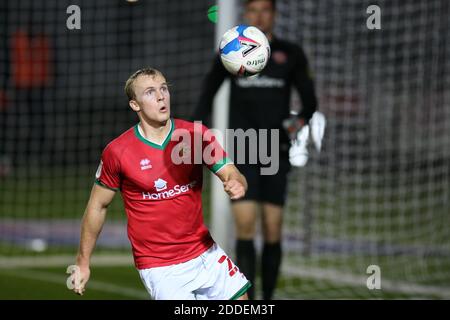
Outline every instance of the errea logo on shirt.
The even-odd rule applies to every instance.
[[[154,182],[154,186],[158,192],[150,193],[152,192],[142,192],[142,200],[158,200],[170,198],[174,197],[183,193],[186,193],[193,188],[196,184],[195,180],[187,184],[183,185],[176,184],[173,188],[167,190],[167,182],[160,178]]]
[[[146,158],[140,161],[141,170],[145,170],[153,168],[152,167],[151,163],[150,165],[150,160]]]

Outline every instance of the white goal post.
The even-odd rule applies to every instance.
[[[211,225],[211,232],[213,237],[227,253],[231,251],[233,242],[231,238],[233,226],[229,198],[223,190],[222,182],[213,175],[211,178],[211,210],[212,214]],[[229,95],[230,89],[230,85],[229,80],[226,80],[221,87],[216,96],[213,109],[212,118],[213,128],[220,130],[225,138],[225,130],[228,126]],[[218,20],[216,26],[215,37],[216,49],[222,36],[229,28],[236,24],[237,10],[238,6],[235,0],[218,0]]]

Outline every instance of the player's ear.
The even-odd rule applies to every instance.
[[[140,110],[140,107],[138,103],[134,100],[130,100],[129,103],[130,108],[134,111],[137,112],[141,111]]]

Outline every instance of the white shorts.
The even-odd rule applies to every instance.
[[[245,277],[217,244],[213,244],[209,249],[199,256],[193,259],[183,263],[167,266],[138,270],[141,278],[147,290],[152,298],[156,300],[219,300],[236,299],[243,295],[251,285],[249,281]]]

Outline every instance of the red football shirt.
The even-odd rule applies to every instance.
[[[143,137],[137,125],[128,130],[108,144],[102,154],[101,162],[96,175],[96,184],[121,192],[128,221],[127,229],[136,266],[139,269],[170,265],[185,262],[198,256],[208,249],[214,242],[204,224],[201,199],[203,171],[202,164],[206,166],[215,173],[231,161],[214,136],[209,134],[205,126],[177,119],[171,119],[171,129],[163,143],[159,145],[151,142]]]

